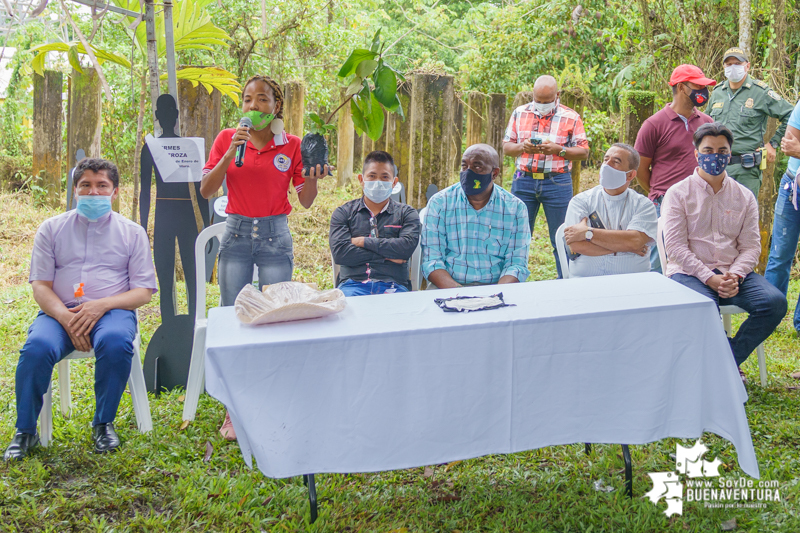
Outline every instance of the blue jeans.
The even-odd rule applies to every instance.
[[[756,272],[747,275],[740,286],[737,295],[731,298],[720,298],[716,292],[696,277],[678,273],[671,276],[672,279],[712,299],[718,306],[735,305],[747,311],[749,316],[740,326],[735,336],[729,340],[735,361],[740,366],[756,348],[771,335],[786,314],[787,304],[785,296]]]
[[[556,243],[555,238],[557,229],[564,223],[568,206],[573,195],[571,174],[569,172],[553,175],[541,180],[535,180],[516,171],[512,183],[511,192],[527,206],[530,229],[532,234],[540,205],[544,207],[544,211],[548,226],[549,235],[556,263],[558,278],[562,278],[561,267],[556,249]]]
[[[251,218],[230,213],[226,221],[226,229],[220,241],[219,258],[219,278],[222,306],[232,306],[241,289],[253,281],[254,265],[258,266],[258,276],[259,288],[264,285],[287,281],[291,281],[293,268],[293,245],[286,214],[260,218]]]
[[[21,351],[16,371],[15,387],[17,412],[16,428],[22,433],[36,434],[36,424],[43,405],[43,397],[49,388],[54,365],[76,349],[67,333],[57,320],[40,311],[28,330],[28,337]],[[114,422],[118,406],[130,374],[134,340],[136,335],[136,317],[134,311],[114,309],[102,316],[89,335],[95,352],[95,391],[96,407],[93,425]]]
[[[651,267],[651,272],[655,272],[662,273],[662,269],[661,265],[658,251],[658,247],[654,244],[651,249],[650,259]],[[663,200],[663,195],[653,201],[657,214],[657,218],[660,218],[661,205]]]
[[[395,289],[395,292],[409,292],[405,286],[393,282],[389,282],[372,280],[364,282],[349,279],[341,283],[338,287],[346,297],[379,294],[383,294],[389,289]]]
[[[765,274],[766,280],[772,284],[785,295],[787,294],[791,267],[800,238],[800,210],[795,210],[791,200],[791,189],[787,190],[786,186],[791,184],[792,178],[786,173],[781,180],[778,196],[775,207],[772,235],[772,246]],[[795,329],[800,333],[800,297],[794,313],[793,324]]]

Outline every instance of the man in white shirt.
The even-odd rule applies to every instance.
[[[600,185],[576,195],[570,202],[565,219],[565,240],[572,254],[581,254],[569,261],[569,277],[583,277],[643,272],[650,271],[649,252],[650,246],[654,246],[657,228],[657,217],[654,205],[648,198],[630,189],[629,185],[635,179],[640,159],[636,150],[628,144],[616,143],[609,148],[600,171]]]

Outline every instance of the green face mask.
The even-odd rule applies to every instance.
[[[245,113],[244,112],[244,116],[249,118],[252,122],[254,130],[259,131],[264,129],[272,122],[276,115],[255,111],[249,111]]]

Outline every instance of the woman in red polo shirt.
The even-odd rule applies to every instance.
[[[226,229],[221,239],[219,253],[219,277],[222,306],[232,306],[240,290],[252,281],[254,265],[258,267],[259,286],[291,280],[293,267],[292,239],[286,218],[292,209],[287,195],[290,183],[295,187],[301,204],[309,209],[317,194],[317,177],[325,176],[328,169],[311,169],[309,176],[303,177],[299,138],[286,133],[283,128],[283,94],[280,85],[267,76],[253,76],[244,85],[242,112],[253,121],[253,128],[242,126],[222,130],[214,141],[201,183],[200,192],[207,199],[218,190],[227,177],[228,196]],[[246,144],[243,166],[237,167],[234,162],[237,146]]]
[[[222,306],[232,306],[238,294],[244,286],[252,282],[254,265],[258,267],[259,286],[291,280],[293,268],[293,248],[287,218],[292,209],[288,199],[288,191],[290,183],[295,187],[301,204],[309,209],[317,194],[317,178],[327,175],[328,167],[311,169],[308,177],[303,177],[299,137],[286,134],[283,128],[283,94],[280,85],[267,76],[253,76],[244,85],[242,112],[254,123],[252,128],[241,126],[222,130],[215,140],[206,163],[200,189],[201,194],[207,199],[218,190],[227,177],[228,196],[226,229],[220,241],[219,256],[219,278]],[[234,441],[236,437],[228,413],[220,431],[226,439]],[[245,156],[242,167],[235,166],[236,148],[245,143]]]

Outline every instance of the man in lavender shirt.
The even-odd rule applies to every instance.
[[[112,211],[111,204],[118,194],[119,175],[116,166],[102,159],[84,159],[75,168],[73,180],[77,209],[44,221],[37,232],[32,253],[30,279],[34,298],[41,309],[28,331],[28,337],[20,353],[16,374],[17,433],[3,455],[5,460],[21,460],[39,442],[36,425],[51,378],[54,365],[75,350],[87,352],[93,349],[96,357],[95,374],[96,407],[92,432],[95,453],[112,452],[121,444],[112,424],[130,372],[134,340],[137,329],[135,309],[149,302],[156,289],[156,280],[147,234],[141,226]]]

